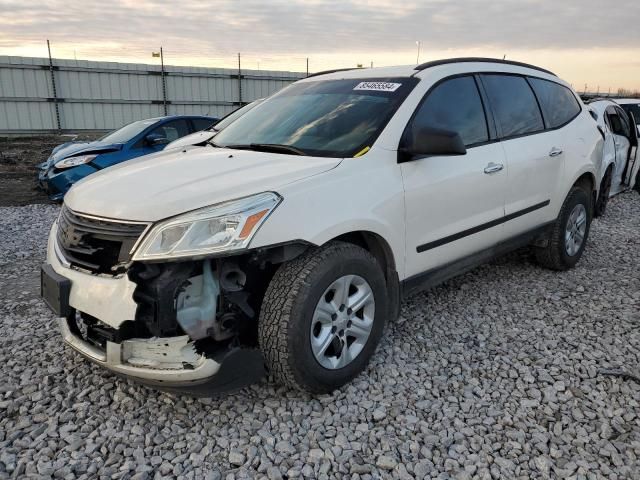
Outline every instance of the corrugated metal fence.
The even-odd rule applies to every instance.
[[[164,73],[159,65],[154,65],[54,59],[51,66],[48,59],[40,58],[0,56],[0,133],[20,133],[54,131],[110,130],[135,120],[165,115],[165,106],[168,114],[206,114],[219,117],[248,102],[271,94],[296,80],[304,77],[305,73],[274,71],[222,69],[193,67],[165,66]]]

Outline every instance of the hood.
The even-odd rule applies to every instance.
[[[92,142],[68,142],[58,146],[53,149],[52,153],[47,162],[49,166],[68,157],[88,153],[103,153],[109,151],[113,151],[122,149],[123,144],[114,144],[98,141]]]
[[[167,145],[163,150],[170,150],[175,148],[179,148],[197,145],[205,142],[209,140],[214,137],[217,133],[217,131],[204,130],[190,134],[175,140]]]
[[[189,147],[185,150],[164,151],[114,166],[96,173],[77,183],[65,196],[65,202],[72,210],[82,213],[123,220],[144,221],[156,221],[199,208],[266,191],[274,191],[286,184],[327,171],[339,165],[341,158],[311,157],[231,149]]]

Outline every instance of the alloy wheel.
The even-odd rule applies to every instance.
[[[375,301],[372,289],[365,279],[357,275],[346,275],[337,279],[328,287],[320,298],[314,311],[311,325],[310,338],[313,355],[320,365],[331,370],[339,369],[348,365],[355,359],[365,346],[373,328],[375,309]]]

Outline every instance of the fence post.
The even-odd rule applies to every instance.
[[[56,122],[57,130],[61,133],[61,122],[58,101],[56,85],[53,65],[49,40],[47,38],[47,44],[49,60],[49,68],[52,87],[53,98],[56,118]]]
[[[163,57],[163,50],[162,45],[160,49],[161,65],[161,75],[162,85],[163,101],[163,105],[164,115],[166,116],[168,115],[167,102],[166,84],[164,64]]]
[[[242,106],[242,88],[241,77],[242,79],[241,72],[241,55],[242,54],[238,53],[238,97],[239,105]]]

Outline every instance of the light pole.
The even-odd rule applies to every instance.
[[[161,62],[161,82],[163,98],[163,105],[164,115],[167,116],[168,114],[167,103],[166,84],[164,64],[163,51],[162,45],[160,48],[160,52],[152,52],[152,57],[159,57]]]
[[[419,64],[419,60],[420,52],[421,43],[420,41],[416,41],[415,43],[417,46],[417,55],[416,64]]]

